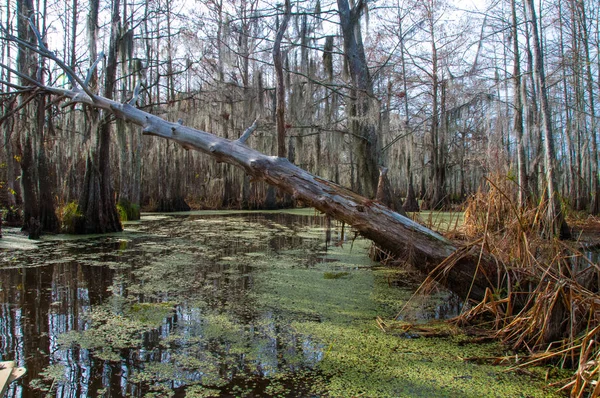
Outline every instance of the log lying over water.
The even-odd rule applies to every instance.
[[[433,276],[440,282],[463,298],[481,300],[485,295],[486,288],[491,288],[498,280],[498,271],[495,263],[487,256],[481,256],[477,250],[460,249],[442,236],[376,202],[356,194],[341,186],[313,175],[291,163],[287,159],[266,155],[247,146],[245,142],[256,127],[256,122],[237,140],[230,140],[176,123],[172,123],[127,104],[123,104],[98,96],[91,97],[81,91],[74,91],[45,87],[46,90],[63,97],[111,112],[118,117],[142,127],[144,134],[157,136],[175,141],[187,149],[192,149],[208,154],[220,162],[225,162],[239,167],[256,180],[263,180],[299,200],[340,221],[345,222],[384,249],[405,260],[424,273],[428,274],[434,271]],[[455,255],[453,268],[437,267],[451,255]]]

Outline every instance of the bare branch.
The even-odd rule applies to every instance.
[[[240,144],[245,144],[246,141],[252,134],[256,129],[258,125],[258,119],[256,119],[251,126],[247,128],[237,141]]]
[[[138,79],[138,80],[135,87],[133,91],[133,95],[131,99],[128,103],[133,106],[135,106],[139,97],[139,95],[141,91],[141,79]]]
[[[93,75],[93,73],[100,61],[100,60],[104,58],[105,56],[104,52],[101,52],[93,64],[89,69],[87,73],[86,80],[85,78],[84,85],[85,87],[89,87],[89,84]]]
[[[18,38],[10,34],[3,26],[1,31],[4,31],[4,36],[0,36],[0,39],[11,41],[18,44],[39,54],[44,57],[54,61],[65,73],[71,82],[75,81],[91,99],[93,102],[96,98],[96,94],[94,94],[80,77],[67,65],[51,51],[46,50],[43,44],[36,46],[29,43]],[[40,83],[31,78],[20,74],[19,76],[24,78],[29,81],[33,82],[37,86],[43,87]],[[0,65],[4,68],[9,69],[4,65]],[[19,73],[13,70],[13,73]]]
[[[39,47],[45,52],[50,53],[52,52],[46,47],[41,34],[33,22],[31,16],[28,20],[30,27],[34,33],[37,39]]]
[[[27,91],[31,90],[31,87],[23,86],[12,83],[4,80],[0,80],[0,84],[4,85],[19,91]],[[13,92],[9,92],[7,93],[1,93],[5,95],[10,95],[14,94]]]
[[[44,86],[34,79],[29,76],[22,73],[4,64],[0,63],[0,67],[7,70],[8,71],[23,79],[28,81],[37,87],[44,87]]]
[[[40,88],[36,88],[29,97],[24,100],[18,107],[14,109],[9,111],[5,114],[0,117],[0,126],[6,120],[11,117],[15,114],[20,110],[27,106],[27,104],[33,100],[35,97],[36,99],[36,95],[40,90]]]

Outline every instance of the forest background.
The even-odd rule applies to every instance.
[[[10,1],[0,6],[4,34],[33,45],[43,43],[78,76],[84,76],[91,91],[122,102],[130,102],[155,115],[235,140],[257,118],[259,127],[247,144],[262,152],[285,157],[298,166],[369,197],[376,196],[378,166],[387,166],[394,198],[420,198],[421,208],[453,208],[484,186],[485,178],[494,175],[514,182],[521,207],[551,198],[551,220],[561,219],[567,208],[599,214],[598,121],[600,94],[600,6],[594,1],[582,0],[525,2],[500,0],[467,7],[445,0],[413,1],[304,1],[271,5],[259,1],[67,0]],[[62,66],[11,40],[0,41],[3,143],[0,147],[0,204],[8,221],[22,223],[33,237],[44,231],[57,232],[64,218],[77,220],[66,229],[87,232],[120,230],[119,218],[139,218],[139,208],[162,211],[196,208],[270,208],[289,204],[289,199],[261,182],[253,182],[242,171],[166,140],[142,136],[142,129],[82,104],[62,102],[51,96],[40,96],[26,76],[53,87],[73,88],[74,82]],[[283,112],[277,131],[277,108]]]

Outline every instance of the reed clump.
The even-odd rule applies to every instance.
[[[487,328],[491,334],[520,354],[513,359],[514,366],[522,367],[534,364],[548,363],[573,369],[573,377],[564,384],[563,389],[568,390],[571,396],[600,396],[600,296],[599,292],[600,266],[585,250],[580,240],[566,242],[553,238],[544,237],[544,216],[547,204],[543,200],[536,205],[519,206],[516,201],[517,185],[505,177],[497,175],[487,179],[486,187],[470,198],[467,204],[461,233],[473,242],[470,246],[474,246],[493,255],[502,271],[494,289],[489,289],[481,302],[475,304],[452,321],[459,326],[474,325]],[[454,261],[447,261],[449,268]]]

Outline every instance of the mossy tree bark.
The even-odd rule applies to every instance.
[[[79,202],[79,211],[84,218],[82,230],[76,231],[80,233],[101,233],[121,231],[122,228],[116,206],[114,191],[112,187],[110,153],[111,127],[108,114],[101,114],[98,108],[93,107],[91,112],[92,126],[97,130],[97,137],[96,150],[88,153],[84,184]],[[120,1],[114,0],[112,7],[111,34],[105,71],[104,96],[108,99],[112,99],[117,65],[116,61],[118,48],[117,44],[120,27],[119,7]],[[88,33],[91,38],[97,37],[99,0],[92,0],[88,23]],[[96,55],[96,45],[94,40],[90,40],[90,55]],[[96,77],[90,81],[92,87],[95,83]],[[95,63],[95,57],[90,60]]]
[[[35,238],[39,237],[39,215],[37,189],[36,183],[37,171],[35,167],[33,143],[34,135],[29,126],[23,126],[25,131],[23,139],[20,148],[21,164],[21,182],[23,190],[23,214],[24,220],[22,230],[29,232],[29,238]],[[33,4],[31,0],[17,2],[17,29],[19,39],[32,44],[35,40],[31,31],[28,25],[29,20],[34,14]],[[23,47],[19,47],[17,58],[17,63],[19,71],[25,75],[31,76],[35,76],[35,54]],[[31,115],[31,111],[38,108],[30,104],[23,108],[23,113],[21,119],[21,123],[25,123],[25,120]],[[22,95],[20,103],[25,104],[30,99],[24,99]],[[21,77],[21,84],[28,84],[25,78]]]
[[[0,168],[0,185],[3,185],[0,190],[0,206],[6,208],[6,212],[5,216],[7,222],[21,224],[21,214],[15,207],[21,203],[21,194],[20,185],[18,181],[18,163],[15,159],[15,150],[14,143],[11,139],[11,135],[16,134],[15,122],[12,118],[8,118],[2,121],[2,125],[4,136],[3,145],[0,151],[4,155],[0,161],[5,164],[5,168]],[[3,109],[5,115],[13,112],[18,98],[13,99],[5,102]]]
[[[24,206],[23,213],[23,230],[29,232],[29,239],[38,239],[42,231],[53,232],[58,232],[59,228],[58,219],[55,212],[55,205],[45,153],[45,143],[44,136],[46,109],[45,95],[39,95],[32,101],[25,100],[21,121],[25,132],[21,163]],[[18,35],[19,39],[26,43],[36,43],[36,38],[34,31],[36,21],[33,2],[29,0],[17,2],[17,15]],[[44,59],[30,49],[19,47],[17,64],[21,75],[21,84],[28,84],[26,76],[36,76],[39,82],[43,84]]]
[[[38,177],[39,205],[40,229],[45,232],[58,233],[60,230],[60,224],[56,212],[55,192],[53,171],[49,166],[46,154],[46,148],[45,129],[46,119],[50,120],[51,116],[46,110],[46,104],[45,97],[41,96],[38,100],[37,122],[37,129],[40,141],[37,156]]]
[[[119,151],[119,173],[117,193],[118,202],[129,221],[140,219],[140,201],[138,171],[136,167],[136,160],[139,156],[136,144],[137,133],[135,127],[127,124],[123,121],[118,120],[115,127]],[[139,95],[134,88],[137,84],[141,85],[143,65],[141,61],[133,59],[134,43],[134,27],[131,27],[128,21],[133,19],[133,15],[127,15],[132,9],[127,7],[129,2],[123,1],[122,35],[119,41],[120,77],[120,95],[121,101],[130,100],[134,95],[136,100]]]
[[[347,0],[337,0],[340,23],[344,45],[344,53],[351,79],[351,90],[348,109],[349,131],[352,135],[354,144],[353,149],[353,157],[356,163],[356,176],[354,188],[358,192],[368,197],[375,197],[378,179],[379,153],[378,131],[379,109],[375,106],[373,98],[373,84],[368,67],[361,33],[360,18],[367,5],[366,1],[360,0],[351,8]]]
[[[376,200],[380,203],[388,207],[392,210],[404,216],[406,216],[405,210],[404,210],[401,199],[395,195],[392,191],[390,182],[388,176],[388,168],[384,167],[380,167],[380,172],[377,189]]]
[[[419,212],[420,208],[416,196],[413,183],[413,177],[412,172],[409,176],[408,190],[406,199],[403,206],[403,210],[407,212]]]
[[[272,51],[276,80],[276,110],[277,148],[277,155],[280,157],[286,157],[286,134],[285,111],[285,83],[283,69],[283,55],[281,49],[281,43],[283,39],[289,22],[291,18],[291,5],[290,0],[286,0],[283,18],[278,25],[276,36]],[[277,207],[277,203],[275,190],[270,186],[268,189],[265,203],[266,207],[271,209]],[[284,195],[281,205],[291,204],[288,196]],[[293,157],[293,149],[291,153]]]

